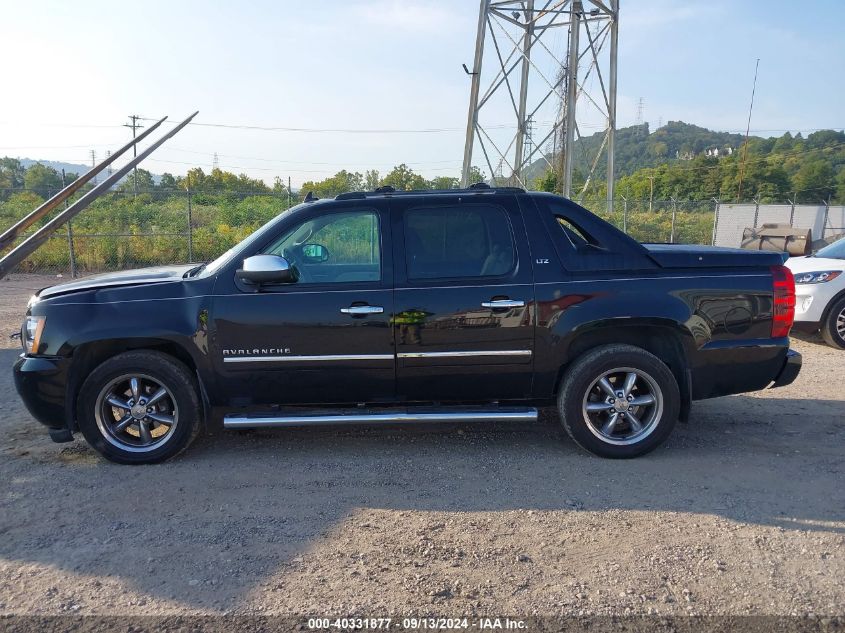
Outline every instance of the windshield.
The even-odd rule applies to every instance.
[[[814,255],[816,257],[824,258],[845,259],[845,238],[843,238],[817,251]]]
[[[206,265],[202,272],[206,274],[213,274],[237,256],[237,254],[262,241],[271,234],[279,220],[304,205],[300,204],[282,212],[274,218],[259,228],[243,240]]]

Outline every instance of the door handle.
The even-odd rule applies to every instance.
[[[356,306],[352,306],[345,308],[341,308],[339,312],[346,314],[357,315],[380,314],[384,312],[384,308],[379,306],[358,305]]]
[[[499,299],[483,302],[481,303],[482,307],[494,309],[525,307],[525,301],[523,300]]]

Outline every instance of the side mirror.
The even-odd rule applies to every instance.
[[[290,266],[289,262],[283,257],[276,255],[264,254],[249,257],[244,260],[242,268],[236,271],[237,277],[245,282],[258,285],[268,283],[291,283],[297,280],[296,270]]]
[[[324,245],[311,243],[309,244],[304,244],[301,248],[301,252],[305,263],[321,263],[327,261],[329,258],[329,251]]]

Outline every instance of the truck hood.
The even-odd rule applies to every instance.
[[[836,270],[845,271],[845,260],[841,259],[812,257],[792,257],[787,260],[786,265],[795,273],[831,270]]]
[[[74,281],[44,288],[37,293],[38,298],[43,298],[76,292],[101,288],[111,287],[155,284],[181,280],[186,272],[196,265],[187,265],[155,267],[95,275]]]
[[[729,268],[744,267],[764,267],[782,265],[788,255],[784,253],[773,251],[757,251],[709,246],[661,244],[650,244],[643,244],[652,260],[662,267],[667,268],[674,268],[725,267]]]

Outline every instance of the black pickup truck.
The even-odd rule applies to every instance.
[[[536,421],[538,407],[557,406],[563,426],[580,446],[603,457],[632,457],[650,451],[666,439],[677,420],[688,417],[691,401],[789,384],[798,376],[802,357],[788,348],[795,299],[793,279],[780,254],[705,247],[641,244],[569,200],[554,195],[480,185],[465,190],[349,193],[327,200],[311,199],[281,214],[214,261],[203,265],[164,267],[95,276],[43,289],[30,300],[22,333],[24,352],[14,366],[17,389],[34,417],[47,426],[54,441],[70,441],[77,430],[106,458],[123,463],[155,463],[181,452],[202,429],[458,421]]]

